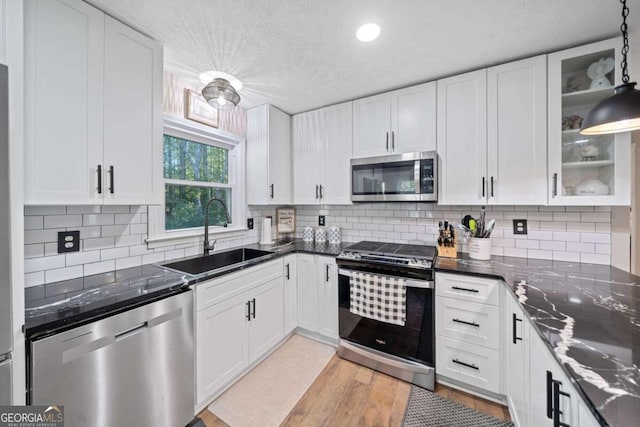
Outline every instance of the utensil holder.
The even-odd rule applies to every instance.
[[[468,239],[469,257],[478,260],[491,260],[491,238],[477,238],[471,237]]]

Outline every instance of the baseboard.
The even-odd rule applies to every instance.
[[[505,396],[475,387],[467,384],[462,383],[450,378],[439,376],[441,375],[436,374],[436,382],[441,384],[487,400],[506,406],[508,406],[507,400]]]
[[[321,334],[305,329],[299,327],[294,330],[292,334],[297,334],[314,340],[331,346],[337,349],[338,345],[338,338],[331,338]]]

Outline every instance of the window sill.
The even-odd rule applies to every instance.
[[[159,236],[148,238],[145,241],[149,249],[159,248],[164,246],[181,244],[202,242],[204,232],[201,230],[197,231],[193,231],[169,233]],[[209,234],[210,237],[220,236],[221,237],[232,237],[244,235],[248,230],[247,228],[235,227],[237,228],[220,228],[210,229]]]

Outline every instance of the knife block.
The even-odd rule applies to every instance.
[[[453,247],[438,246],[438,255],[439,257],[452,258],[457,258],[457,242],[455,242]]]

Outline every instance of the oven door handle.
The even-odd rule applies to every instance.
[[[407,287],[419,288],[428,289],[434,289],[434,281],[417,280],[412,278],[402,277],[397,276],[376,274],[353,270],[339,268],[339,274],[344,276],[351,277],[353,273],[359,273],[376,276],[390,278],[398,280],[404,280]]]

